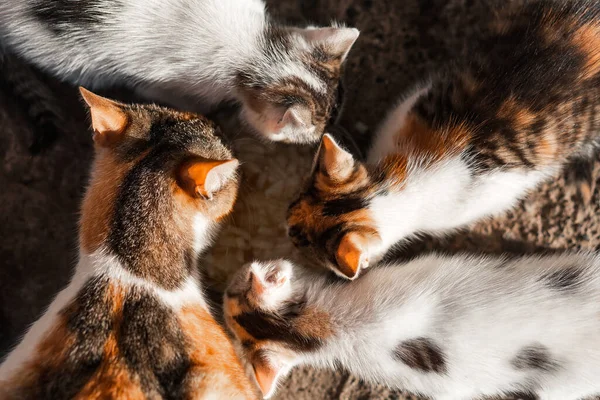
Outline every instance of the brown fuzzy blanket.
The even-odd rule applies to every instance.
[[[92,147],[85,114],[74,87],[56,82],[12,57],[5,57],[0,67],[0,356],[6,353],[26,327],[42,312],[53,296],[68,281],[76,255],[77,214],[91,159]],[[465,53],[468,43],[486,33],[479,28],[491,14],[491,0],[319,0],[269,1],[272,13],[293,23],[313,22],[323,24],[336,20],[361,29],[361,35],[350,55],[346,70],[347,101],[342,123],[360,142],[365,142],[392,104],[413,84]],[[439,250],[451,252],[528,253],[545,250],[600,249],[600,193],[595,190],[587,201],[570,181],[572,169],[568,170],[535,190],[513,210],[442,240],[424,239],[395,254],[405,258],[421,252]],[[408,399],[412,397],[382,387],[366,384],[344,372],[299,369],[281,386],[277,399]],[[28,98],[17,94],[22,91],[10,81],[16,74],[29,74],[34,89],[59,117],[39,117],[28,105]],[[600,180],[600,160],[596,160],[593,179]]]

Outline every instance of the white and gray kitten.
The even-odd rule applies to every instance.
[[[330,368],[342,367],[366,380],[424,395],[436,400],[465,400],[497,395],[524,393],[545,400],[574,400],[600,393],[600,260],[595,254],[581,253],[556,256],[532,256],[512,259],[486,257],[429,255],[404,264],[382,266],[365,271],[364,276],[354,281],[342,281],[323,271],[309,271],[283,260],[263,263],[255,262],[242,268],[232,281],[225,295],[225,315],[227,324],[239,340],[253,366],[258,383],[267,398],[274,393],[278,380],[299,364]]]
[[[181,108],[206,113],[222,102],[235,101],[242,103],[243,119],[261,134],[274,141],[301,142],[317,141],[322,133],[335,99],[342,65],[359,32],[354,28],[333,27],[301,29],[277,25],[271,21],[261,0],[86,0],[23,0],[0,2],[0,42],[45,70],[74,83],[97,87],[118,83],[132,86],[151,99]]]

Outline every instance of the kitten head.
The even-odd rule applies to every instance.
[[[330,334],[329,316],[305,305],[305,288],[296,287],[293,274],[293,265],[284,259],[270,262],[253,262],[242,267],[234,277],[225,293],[224,300],[224,313],[226,324],[240,342],[246,357],[252,365],[256,380],[265,398],[272,396],[279,380],[300,362],[302,354],[316,350]]]
[[[179,112],[151,105],[125,105],[96,95],[82,88],[81,93],[90,110],[95,148],[95,157],[89,186],[82,207],[80,239],[83,249],[91,253],[103,245],[121,257],[124,263],[156,265],[165,257],[174,257],[174,263],[181,257],[191,257],[181,254],[181,246],[189,247],[190,251],[200,251],[207,243],[211,228],[230,212],[235,200],[238,186],[237,169],[239,163],[219,138],[217,129],[213,123],[200,115]],[[133,261],[134,252],[138,257]]]
[[[338,88],[344,62],[349,51],[359,34],[358,30],[354,28],[333,27],[300,29],[296,28],[270,27],[265,34],[262,54],[250,64],[248,68],[238,73],[238,91],[243,103],[243,117],[256,131],[270,140],[294,143],[306,143],[318,141],[339,99]]]
[[[379,256],[380,238],[368,206],[377,188],[365,165],[354,158],[351,154],[336,143],[332,136],[325,134],[315,158],[311,175],[303,192],[289,207],[287,216],[288,234],[294,245],[300,249],[306,257],[332,270],[337,274],[348,279],[355,279],[362,269],[368,267],[370,262]]]

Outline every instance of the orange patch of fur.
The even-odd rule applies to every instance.
[[[465,148],[471,136],[471,132],[465,124],[454,124],[443,130],[438,131],[431,128],[416,115],[412,113],[407,116],[404,126],[401,127],[396,136],[397,145],[400,148],[407,146],[411,148],[418,154],[426,155],[426,159],[432,163],[457,154]]]
[[[590,23],[582,26],[575,31],[573,35],[573,44],[582,51],[582,52],[586,57],[586,63],[582,75],[583,79],[588,79],[597,75],[600,71],[600,24],[596,23]]]
[[[539,158],[541,159],[539,163],[550,163],[555,161],[558,148],[555,142],[552,138],[542,137],[540,140],[536,150]]]
[[[98,249],[106,240],[110,229],[109,225],[120,184],[129,169],[130,164],[125,164],[117,162],[112,154],[107,151],[100,151],[97,155],[92,170],[91,183],[87,191],[81,208],[80,231],[80,242],[81,246],[86,252],[91,253]]]
[[[112,333],[105,344],[103,361],[96,372],[81,391],[78,394],[74,399],[91,399],[95,400],[106,399],[114,399],[141,400],[146,398],[137,380],[131,377],[124,362],[119,359],[119,354],[115,336]]]
[[[353,278],[356,274],[360,266],[361,258],[363,254],[363,249],[362,236],[358,235],[355,233],[349,233],[344,236],[340,242],[336,254],[336,258],[338,267],[342,273],[348,277]]]
[[[216,389],[223,398],[236,398],[253,399],[257,398],[257,393],[246,373],[229,339],[223,330],[205,309],[187,307],[181,310],[179,318],[182,329],[187,335],[191,347],[190,358],[191,363],[190,374],[190,389],[193,398],[202,399],[210,394],[214,396]]]

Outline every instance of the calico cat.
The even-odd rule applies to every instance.
[[[304,253],[342,276],[353,279],[364,268],[376,261],[397,242],[420,232],[441,234],[509,208],[529,190],[556,173],[569,161],[588,158],[598,142],[600,126],[600,7],[597,2],[580,1],[570,2],[532,1],[524,5],[504,4],[490,27],[490,36],[481,40],[469,61],[457,65],[413,90],[393,109],[376,134],[365,163],[356,159],[329,136],[323,138],[307,188],[290,206],[288,214],[289,237]],[[588,186],[587,198],[592,194]]]
[[[200,285],[197,267],[197,255],[210,244],[212,234],[233,206],[238,189],[237,162],[220,139],[213,123],[199,115],[173,111],[155,106],[126,105],[114,102],[81,89],[83,97],[90,107],[96,153],[89,186],[82,204],[79,237],[80,249],[79,260],[70,284],[60,292],[43,315],[28,331],[22,340],[0,366],[0,399],[89,399],[193,398],[197,399],[256,398],[256,392],[224,331],[211,315]]]
[[[599,255],[582,253],[512,259],[465,256],[448,257],[429,255],[401,265],[389,265],[369,270],[361,278],[351,282],[334,278],[330,272],[300,268],[284,260],[251,263],[240,270],[226,291],[224,304],[226,322],[243,346],[265,397],[270,397],[276,390],[277,382],[295,366],[300,364],[328,368],[344,368],[363,379],[427,396],[433,400],[468,400],[519,392],[538,395],[542,400],[577,400],[600,392],[600,259]]]
[[[0,41],[18,54],[61,78],[80,84],[102,86],[118,83],[133,86],[152,100],[169,103],[181,109],[208,112],[221,102],[236,101],[242,103],[242,118],[259,133],[272,140],[292,142],[314,142],[320,138],[334,101],[343,62],[359,33],[357,29],[334,26],[321,28],[309,27],[305,29],[283,26],[273,22],[267,14],[263,0],[137,0],[125,2],[110,0],[26,0],[0,2]]]

